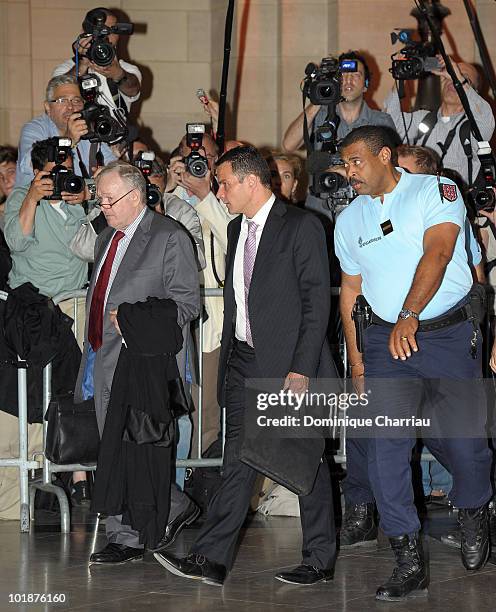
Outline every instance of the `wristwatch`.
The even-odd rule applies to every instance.
[[[87,187],[90,195],[90,199],[94,200],[96,197],[96,185],[94,180],[89,178],[86,185]]]
[[[411,310],[403,308],[400,312],[398,316],[398,319],[406,320],[407,318],[411,317],[417,320],[419,320],[419,314]]]

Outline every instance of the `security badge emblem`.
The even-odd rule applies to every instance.
[[[450,202],[452,202],[456,201],[457,197],[457,190],[456,186],[451,184],[443,183],[442,185],[441,183],[442,197],[445,199]]]

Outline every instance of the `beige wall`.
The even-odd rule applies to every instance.
[[[367,50],[376,60],[371,97],[379,106],[392,83],[388,70],[392,51],[388,35],[392,28],[414,26],[416,21],[408,15],[414,3],[409,0],[237,0],[232,50],[229,94],[231,138],[237,124],[237,137],[258,144],[279,145],[286,126],[301,109],[299,86],[306,64],[328,54],[352,48]],[[195,96],[196,88],[219,91],[223,49],[224,19],[227,0],[118,0],[109,4],[125,11],[133,22],[146,25],[147,34],[137,33],[130,37],[127,49],[130,57],[144,70],[146,86],[140,108],[140,122],[163,150],[169,150],[176,145],[187,121],[201,120],[205,117]],[[70,46],[78,31],[85,12],[99,3],[94,0],[0,0],[0,142],[16,143],[21,125],[41,111],[44,88],[54,66],[71,55]],[[468,62],[478,58],[462,0],[443,0],[453,13],[445,22],[456,43],[456,52]],[[496,3],[492,0],[478,0],[477,5],[487,44],[496,63]]]

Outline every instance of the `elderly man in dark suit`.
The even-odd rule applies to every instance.
[[[146,182],[139,169],[125,162],[115,161],[105,167],[97,177],[97,195],[109,227],[98,236],[95,248],[95,265],[87,297],[87,304],[84,351],[75,392],[76,403],[93,395],[100,435],[103,431],[114,373],[122,344],[122,339],[117,322],[117,311],[120,304],[144,301],[149,297],[173,300],[177,305],[177,322],[180,327],[198,316],[200,304],[197,265],[191,241],[186,232],[173,220],[151,211],[146,205]],[[108,516],[106,522],[106,532],[109,543],[104,549],[91,555],[89,563],[121,563],[142,557],[144,552],[137,532],[122,523],[120,516]],[[175,519],[174,532],[197,516],[198,510],[185,494],[172,488],[169,527]]]
[[[206,520],[187,558],[180,559],[163,552],[155,553],[155,558],[170,572],[181,577],[199,579],[208,584],[221,586],[232,566],[238,535],[246,516],[257,472],[240,460],[245,404],[245,380],[252,378],[285,378],[285,388],[300,393],[306,391],[310,379],[322,372],[332,376],[333,370],[326,344],[326,333],[330,302],[330,282],[324,232],[318,220],[309,213],[288,205],[277,199],[271,192],[271,174],[266,162],[254,147],[242,146],[225,153],[217,163],[218,195],[231,213],[240,215],[229,224],[224,297],[224,320],[219,369],[219,402],[227,408],[227,428],[222,483],[209,508]],[[333,579],[335,555],[335,538],[330,477],[327,464],[316,458],[314,486],[310,493],[299,497],[303,535],[302,564],[293,570],[278,574],[275,578],[288,583],[306,585]]]

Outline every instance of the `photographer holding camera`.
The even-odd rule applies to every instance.
[[[340,54],[338,61],[339,69],[342,70],[340,100],[336,106],[336,140],[341,140],[354,129],[366,125],[372,125],[383,126],[396,129],[392,119],[387,113],[371,109],[363,97],[370,85],[371,77],[370,70],[364,57],[355,50]],[[301,148],[304,143],[304,130],[305,120],[312,129],[313,150],[317,151],[322,150],[322,143],[315,138],[315,133],[326,121],[328,110],[328,106],[309,103],[306,108],[289,126],[286,131],[282,142],[283,148],[287,153],[292,153]],[[329,210],[325,203],[327,199],[310,194],[306,201],[306,207],[328,215]],[[355,63],[356,71],[343,70],[343,66],[350,62]]]
[[[86,218],[82,204],[85,199],[85,185],[83,180],[72,172],[73,160],[69,140],[53,138],[34,143],[31,152],[34,176],[30,185],[15,187],[6,203],[5,218],[5,237],[11,250],[13,265],[9,278],[9,284],[13,289],[26,282],[31,282],[43,294],[51,298],[62,292],[81,289],[87,281],[87,263],[73,256],[68,247],[70,241]]]
[[[116,51],[120,34],[132,34],[132,24],[118,24],[116,15],[108,9],[100,7],[91,10],[87,13],[82,25],[83,31],[73,46],[75,53],[74,58],[67,60],[55,68],[52,76],[67,74],[78,77],[94,72],[100,76],[99,94],[98,103],[106,106],[115,113],[117,109],[121,109],[125,117],[129,111],[132,103],[139,99],[142,79],[141,72],[136,66],[118,58]],[[76,69],[76,57],[79,62]]]
[[[188,124],[187,133],[182,139],[177,150],[177,155],[171,156],[166,190],[193,206],[200,219],[205,246],[206,266],[202,272],[200,282],[206,288],[222,287],[225,273],[225,257],[227,250],[227,226],[234,216],[230,215],[223,203],[215,196],[213,182],[213,169],[218,156],[218,148],[213,138],[205,132],[205,126],[198,124]],[[203,325],[203,407],[203,424],[202,433],[203,449],[207,448],[216,438],[220,428],[220,412],[217,400],[217,375],[223,319],[223,310],[222,299],[215,297],[206,297],[204,303],[208,316]],[[195,422],[193,448],[196,448],[196,438],[198,429]],[[198,412],[194,411],[193,418],[197,418]]]
[[[384,108],[392,117],[397,130],[403,140],[410,144],[430,147],[440,155],[444,167],[458,172],[468,186],[473,184],[480,170],[480,163],[477,155],[478,145],[472,134],[461,102],[452,80],[446,69],[442,55],[437,55],[438,68],[429,71],[441,78],[441,105],[436,111],[420,110],[412,112],[402,112],[396,83],[384,104]],[[470,107],[484,140],[490,141],[494,130],[495,122],[491,107],[477,92],[479,84],[479,76],[474,66],[463,62],[457,63],[452,60],[453,67],[465,90]]]
[[[33,143],[31,155],[34,178],[30,185],[15,187],[7,199],[5,213],[5,238],[11,252],[12,266],[9,276],[9,285],[11,289],[30,282],[42,294],[51,298],[63,292],[70,292],[83,288],[88,279],[88,264],[72,254],[69,248],[69,243],[86,219],[83,203],[85,199],[85,185],[83,180],[72,172],[73,161],[69,139],[52,138]],[[74,472],[71,490],[73,503],[82,503],[89,500],[85,472]],[[64,313],[73,316],[73,300],[67,300],[58,304]],[[77,309],[79,321],[84,321],[84,301]],[[82,346],[82,333],[78,343]]]
[[[345,72],[342,79],[341,90],[342,101],[337,105],[336,111],[340,120],[337,130],[337,137],[339,141],[355,128],[365,125],[375,125],[395,128],[393,121],[387,113],[374,110],[364,101],[364,95],[370,85],[371,74],[365,58],[356,51],[350,51],[339,56],[339,64],[346,60],[353,60],[357,62],[357,72]],[[283,147],[287,152],[291,153],[301,148],[304,142],[303,132],[304,118],[305,113],[309,125],[313,123],[314,129],[320,127],[326,118],[327,110],[325,106],[309,104],[306,108],[288,127],[283,138]]]
[[[74,169],[76,173],[84,178],[90,178],[97,166],[107,164],[116,158],[106,143],[91,143],[85,137],[88,132],[88,125],[81,117],[81,113],[84,103],[77,80],[72,75],[55,76],[48,82],[44,104],[45,114],[36,117],[23,126],[20,137],[16,179],[16,186],[28,185],[34,177],[31,161],[31,151],[33,143],[54,137],[70,138],[74,152]],[[98,157],[103,157],[103,164],[98,162]]]

